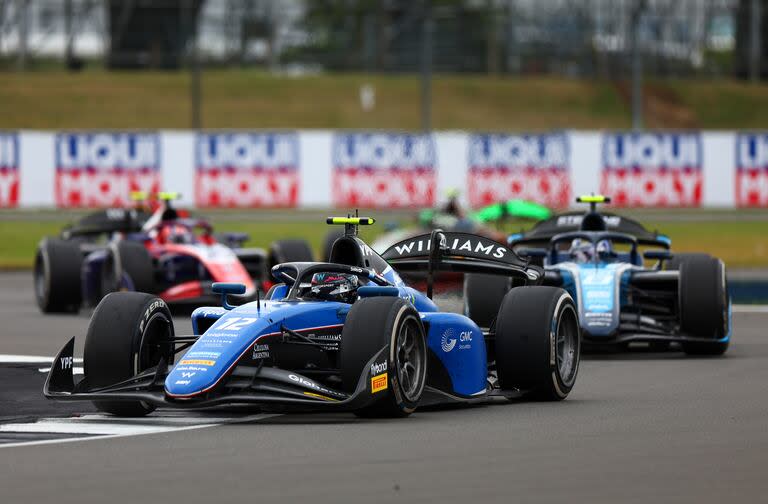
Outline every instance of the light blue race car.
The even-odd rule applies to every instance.
[[[252,405],[264,410],[344,410],[372,416],[406,416],[419,405],[449,402],[474,402],[500,398],[532,397],[548,400],[564,400],[574,385],[579,365],[580,347],[577,309],[570,295],[561,288],[542,286],[543,268],[529,264],[504,245],[477,235],[436,231],[398,242],[380,256],[357,236],[358,225],[373,224],[373,219],[356,217],[328,218],[329,224],[343,224],[346,232],[332,244],[329,262],[299,262],[280,264],[271,269],[277,283],[264,298],[233,308],[226,295],[244,293],[243,284],[214,284],[214,290],[222,294],[222,306],[199,308],[192,313],[193,335],[177,336],[165,301],[147,294],[122,292],[107,295],[96,308],[90,323],[84,347],[84,378],[75,384],[72,371],[74,338],[59,352],[45,384],[44,395],[55,400],[91,400],[102,411],[125,416],[148,415],[155,407],[196,408]],[[518,285],[500,300],[495,327],[482,329],[469,316],[440,311],[431,298],[434,276],[438,271],[471,272],[516,279]],[[425,271],[428,278],[426,295],[405,284],[396,270]]]
[[[667,236],[647,230],[636,221],[620,216],[597,212],[597,204],[610,202],[610,198],[597,195],[577,197],[577,202],[590,204],[590,210],[584,214],[566,213],[541,222],[527,232],[510,236],[508,243],[519,255],[545,268],[543,285],[558,286],[568,291],[577,303],[583,343],[592,346],[624,346],[637,342],[648,343],[654,349],[663,349],[678,343],[687,354],[720,355],[727,350],[731,336],[731,304],[727,288],[725,267],[722,261],[705,254],[671,254],[671,241]],[[464,280],[465,313],[481,324],[492,328],[495,318],[493,310],[516,281],[477,275],[467,275]]]

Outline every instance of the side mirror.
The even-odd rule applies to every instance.
[[[233,283],[217,282],[212,284],[212,290],[214,293],[221,294],[221,303],[223,308],[230,310],[235,307],[228,303],[227,296],[228,294],[241,295],[246,292],[246,285],[239,283]]]
[[[669,250],[648,250],[643,253],[644,259],[649,260],[656,260],[661,261],[668,260],[673,256]]]
[[[516,250],[517,255],[535,258],[543,258],[547,256],[548,252],[546,249],[540,248],[520,248]]]

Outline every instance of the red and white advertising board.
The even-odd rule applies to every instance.
[[[561,208],[569,206],[571,192],[569,170],[569,158],[568,139],[564,133],[534,135],[482,134],[469,135],[468,198],[471,207],[479,207],[511,199],[523,199],[537,202],[552,207]]]
[[[764,133],[759,134],[749,133],[747,134],[737,134],[736,139],[736,158],[735,185],[736,191],[735,198],[737,207],[768,207],[768,134]]]
[[[433,136],[424,134],[388,133],[339,133],[334,135],[332,147],[333,167],[332,179],[333,205],[344,208],[364,207],[371,208],[410,208],[432,206],[435,202],[435,189],[437,181],[437,162]]]
[[[614,205],[629,207],[696,207],[702,205],[703,165],[701,134],[694,133],[610,133],[603,136],[600,193],[612,196]]]
[[[272,207],[294,207],[299,204],[300,192],[300,171],[298,138],[296,133],[268,133],[233,132],[201,134],[196,136],[195,171],[195,204],[199,207],[249,208]]]
[[[113,132],[111,133],[62,133],[55,136],[56,162],[55,187],[55,202],[58,207],[67,208],[87,207],[91,208],[129,205],[131,191],[156,192],[160,190],[160,144],[157,133],[137,133]]]
[[[18,135],[11,133],[0,133],[0,208],[16,208],[19,204],[19,148]]]

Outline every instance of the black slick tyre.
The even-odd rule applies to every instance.
[[[681,264],[679,286],[681,331],[687,335],[712,341],[683,341],[682,348],[688,355],[721,355],[728,349],[730,339],[723,341],[729,331],[730,324],[729,303],[725,266],[719,259],[709,256],[689,257]]]
[[[272,267],[278,264],[293,262],[310,262],[314,261],[314,255],[311,248],[306,240],[300,239],[287,239],[273,242],[270,247],[269,254],[269,265]]]
[[[322,260],[330,262],[331,252],[334,244],[336,240],[344,236],[344,231],[334,230],[327,233],[324,239],[323,246],[323,251]]]
[[[496,323],[495,344],[496,365],[499,383],[502,389],[520,389],[536,399],[555,401],[565,399],[574,386],[580,361],[580,329],[576,307],[570,295],[562,289],[554,287],[533,286],[514,288],[505,296],[500,308]]]
[[[357,416],[372,417],[403,417],[412,413],[418,405],[426,383],[427,353],[425,332],[418,313],[409,303],[399,297],[376,297],[361,299],[352,306],[343,329],[340,354],[342,385],[348,393],[354,392],[362,374],[367,383],[368,391],[376,398],[372,404],[356,412]],[[387,345],[389,354],[379,362],[374,362],[370,369],[366,368],[370,360]]]
[[[481,274],[468,274],[464,274],[464,289],[465,315],[472,319],[481,328],[490,328],[496,318],[503,299],[512,286],[509,278],[497,275]]]
[[[679,271],[682,263],[691,260],[696,260],[702,258],[707,258],[712,257],[705,253],[683,253],[677,254],[676,252],[670,259],[665,262],[664,269],[667,270],[674,270]]]
[[[154,272],[154,264],[151,256],[142,243],[129,241],[120,241],[110,246],[110,253],[104,264],[102,279],[102,295],[124,288],[123,276],[127,276],[133,286],[133,290],[137,292],[153,293],[155,289]]]
[[[75,242],[54,238],[45,238],[40,242],[36,253],[34,267],[34,280],[35,294],[38,306],[45,313],[77,313],[82,302],[81,281],[81,269],[83,258],[79,245]]]
[[[173,353],[169,349],[174,336],[174,330],[170,312],[165,302],[149,294],[133,292],[120,292],[107,295],[95,309],[89,325],[84,347],[84,375],[90,388],[106,387],[128,379],[145,370],[157,365],[163,356],[169,364],[173,362]],[[100,410],[114,415],[131,417],[147,415],[156,408],[152,405],[138,401],[94,401],[94,405]]]

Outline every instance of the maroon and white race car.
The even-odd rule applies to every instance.
[[[283,240],[272,243],[269,250],[242,247],[249,237],[246,233],[213,234],[212,226],[205,219],[193,218],[185,211],[175,209],[172,204],[173,193],[160,193],[161,202],[151,214],[135,209],[110,209],[91,214],[67,229],[57,238],[44,238],[39,244],[35,260],[34,279],[37,302],[43,312],[77,312],[82,305],[94,306],[108,293],[120,290],[136,291],[154,294],[167,302],[196,304],[209,301],[213,295],[211,285],[215,282],[234,282],[246,285],[245,300],[254,297],[257,289],[267,290],[271,285],[269,271],[275,263],[314,261],[312,250],[304,240]]]

